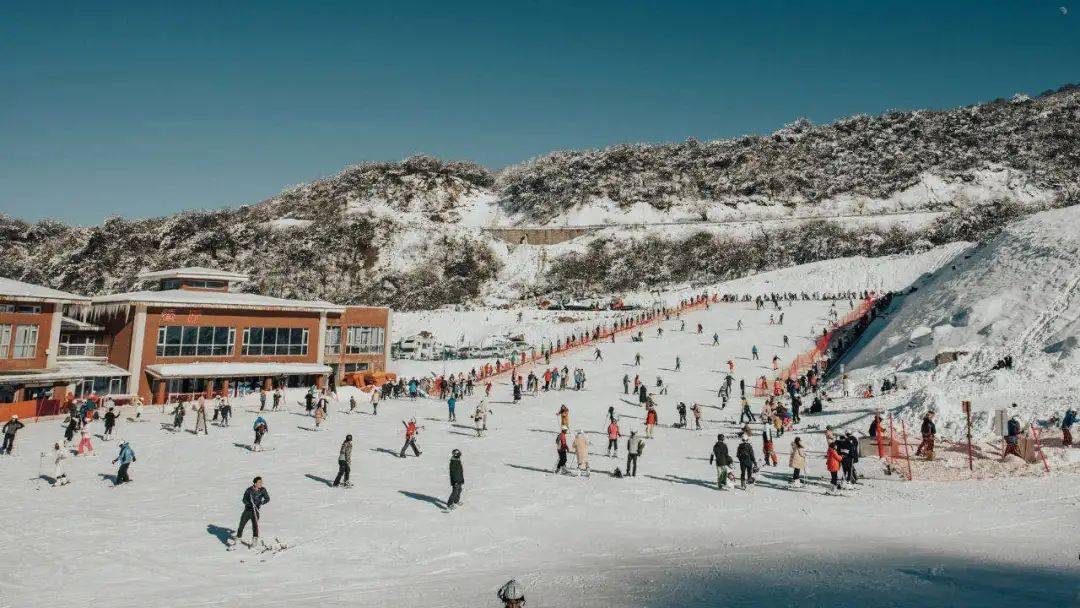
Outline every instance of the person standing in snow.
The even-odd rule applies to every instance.
[[[845,480],[854,485],[859,483],[857,472],[855,466],[859,459],[859,453],[858,440],[851,431],[847,431],[842,439],[846,451],[841,451],[843,459],[842,465],[845,473]]]
[[[603,361],[602,353],[601,352],[600,348],[596,348],[595,350],[595,354],[594,361]]]
[[[473,415],[473,419],[477,437],[481,437],[483,433],[487,428],[486,424],[488,411],[483,400],[478,404]]]
[[[560,419],[560,427],[566,430],[569,426],[569,409],[564,403],[557,412]]]
[[[70,481],[63,469],[63,463],[67,458],[67,450],[59,443],[54,443],[53,454],[53,458],[55,467],[53,485],[54,486],[66,485]]]
[[[283,390],[279,387],[274,390],[272,397],[272,411],[278,410],[283,399]]]
[[[712,345],[714,346],[718,346],[719,344],[719,334],[714,332],[713,337],[713,341]]]
[[[250,546],[254,548],[258,545],[260,536],[260,517],[261,507],[271,501],[268,492],[263,485],[262,478],[258,476],[253,479],[252,485],[243,493],[242,502],[244,507],[234,540],[242,540],[244,529],[249,521],[252,525],[252,541]]]
[[[446,503],[448,511],[456,508],[461,502],[460,500],[464,483],[463,467],[461,461],[461,452],[457,449],[453,449],[449,465],[449,474],[451,486],[451,493]]]
[[[718,478],[718,490],[725,490],[727,486],[729,471],[732,461],[723,434],[718,434],[716,443],[713,446],[709,461],[711,466],[715,461]]]
[[[3,425],[3,441],[0,447],[0,454],[12,454],[14,448],[16,433],[26,425],[20,421],[18,415],[12,415],[11,419]]]
[[[778,466],[778,458],[775,450],[774,441],[768,428],[764,428],[762,431],[763,449],[763,458],[765,466]]]
[[[452,394],[447,401],[448,411],[448,421],[452,422],[456,422],[456,415],[455,411],[456,407],[456,399]]]
[[[805,469],[806,463],[806,455],[805,450],[799,437],[795,437],[791,445],[791,453],[789,459],[789,466],[793,469],[793,473],[790,482],[793,486],[800,487],[803,485],[801,479],[801,471]]]
[[[405,441],[399,453],[399,458],[405,458],[406,449],[411,448],[418,458],[422,453],[419,449],[416,443],[416,437],[421,427],[417,426],[415,418],[411,418],[408,422],[402,421],[402,423],[405,427]]]
[[[627,444],[627,451],[626,476],[636,476],[638,458],[644,446],[644,441],[637,436],[635,431],[631,431]]]
[[[755,420],[754,414],[752,413],[748,399],[744,395],[741,400],[742,406],[742,411],[740,415],[739,422],[743,423],[745,418],[745,422],[754,422]]]
[[[348,434],[340,447],[338,462],[339,468],[337,474],[333,483],[333,487],[337,487],[343,482],[345,487],[351,487],[352,485],[349,479],[351,470],[351,454],[353,446],[352,442],[353,438],[351,434]]]
[[[655,408],[650,404],[647,409],[645,420],[646,430],[646,437],[651,438],[653,437],[653,431],[658,422],[658,415]]]
[[[267,392],[265,387],[260,390],[259,399],[259,410],[260,412],[265,410],[267,399]]]
[[[695,402],[692,407],[691,410],[693,414],[695,423],[695,430],[701,430],[702,408],[701,404]]]
[[[185,403],[182,399],[173,410],[173,431],[179,431],[182,427],[183,421],[186,411]]]
[[[194,429],[196,436],[201,429],[205,436],[207,433],[208,435],[205,400],[201,398],[196,408],[196,419]]]
[[[96,455],[94,448],[91,442],[89,429],[85,426],[83,426],[80,431],[80,441],[77,448],[77,454],[80,456],[87,455]]]
[[[313,416],[315,423],[315,430],[321,430],[321,426],[326,416],[327,409],[326,401],[320,399],[314,407]]]
[[[1072,426],[1077,422],[1077,413],[1075,409],[1071,407],[1068,407],[1063,417],[1061,427],[1063,437],[1062,444],[1067,447],[1072,445],[1073,441],[1071,430]]]
[[[118,417],[111,406],[103,417],[103,419],[105,428],[103,438],[105,441],[111,440],[114,428]]]
[[[569,474],[566,467],[567,461],[567,455],[569,448],[567,439],[568,431],[568,427],[564,425],[561,430],[556,439],[556,446],[558,458],[554,473],[559,474]]]
[[[131,481],[128,472],[130,464],[136,461],[135,454],[127,441],[122,441],[119,447],[119,453],[117,458],[112,461],[115,465],[118,461],[120,465],[115,480],[115,485],[119,485]]]
[[[370,401],[372,408],[372,415],[377,415],[377,411],[379,402],[381,397],[381,391],[379,388],[375,388],[372,392]]]
[[[736,451],[736,456],[739,461],[740,467],[740,484],[739,488],[745,490],[747,482],[753,485],[754,481],[753,473],[757,465],[755,454],[749,440],[749,436],[744,434],[741,442]]]
[[[841,492],[842,488],[838,473],[841,467],[842,457],[837,449],[837,442],[830,443],[826,455],[826,465],[831,477],[832,490],[836,492]]]
[[[752,355],[752,360],[759,360],[759,354],[756,345],[752,345],[751,353]]]
[[[617,419],[612,417],[609,422],[607,429],[608,444],[607,455],[610,457],[618,457],[618,439],[621,435]]]
[[[674,371],[681,371],[681,357],[678,355],[676,355],[675,360],[675,364]]]
[[[349,412],[350,414],[354,412],[356,408],[357,404],[356,400],[355,395],[351,395],[349,399]]]
[[[629,376],[628,374],[624,374],[623,380],[623,384],[624,394],[629,394],[630,380]]]
[[[921,432],[922,440],[916,451],[916,456],[926,454],[927,460],[933,460],[934,454],[934,447],[936,432],[936,426],[934,422],[935,412],[930,411],[924,416],[921,427]]]
[[[588,441],[583,431],[579,429],[574,439],[572,446],[576,456],[578,471],[587,475],[589,473],[588,452]]]
[[[66,446],[73,443],[74,435],[77,428],[77,418],[74,416],[69,416],[66,428],[64,434],[64,445]]]

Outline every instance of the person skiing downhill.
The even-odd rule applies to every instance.
[[[12,415],[11,419],[3,425],[3,441],[0,447],[0,454],[12,454],[14,448],[16,433],[26,425],[20,421],[18,415]]]
[[[446,506],[447,510],[451,510],[456,509],[458,505],[462,504],[460,500],[464,483],[463,467],[461,461],[461,452],[457,449],[453,449],[449,465],[449,474],[451,486],[451,493],[446,502]]]
[[[723,434],[717,434],[717,440],[712,449],[709,460],[710,466],[715,462],[717,470],[718,490],[726,490],[729,473],[729,469],[733,461],[730,457],[728,448]]]
[[[418,458],[422,453],[419,449],[416,443],[416,436],[421,428],[417,426],[415,418],[411,418],[408,422],[402,420],[402,423],[405,427],[405,441],[399,453],[399,458],[405,458],[406,449],[411,448]]]
[[[242,541],[244,529],[249,521],[252,525],[252,539],[250,547],[254,548],[259,545],[260,533],[260,519],[261,507],[269,502],[270,498],[260,476],[256,476],[253,480],[252,485],[245,490],[242,499],[244,507],[236,533],[232,542]]]
[[[262,447],[261,442],[263,437],[268,431],[268,423],[260,416],[258,416],[253,423],[254,439],[253,443],[251,447],[251,451],[262,451]]]
[[[115,465],[118,461],[120,464],[115,480],[114,485],[118,485],[131,481],[128,473],[129,465],[136,461],[135,454],[127,441],[122,441],[119,447],[119,453],[117,458],[112,461]]]
[[[353,446],[352,442],[353,438],[351,434],[348,434],[342,444],[339,451],[338,466],[339,466],[337,474],[333,483],[333,487],[337,487],[343,483],[345,487],[353,487],[349,479],[351,470],[351,454]]]

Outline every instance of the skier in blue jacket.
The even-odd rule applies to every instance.
[[[117,458],[113,460],[114,465],[118,461],[120,465],[115,480],[115,485],[131,481],[128,472],[130,464],[136,461],[135,453],[127,441],[123,441],[119,447],[119,453]]]

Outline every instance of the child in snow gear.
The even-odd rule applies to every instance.
[[[123,441],[119,447],[119,454],[117,458],[113,460],[113,464],[120,463],[119,469],[115,479],[115,485],[131,481],[128,472],[130,464],[136,461],[134,452],[127,441]]]
[[[19,419],[17,415],[13,415],[9,421],[3,427],[3,441],[0,447],[0,454],[5,453],[10,455],[13,451],[16,433],[25,426]]]
[[[763,459],[766,466],[770,465],[774,466],[778,466],[778,458],[775,449],[773,439],[768,428],[762,430],[763,450]]]
[[[401,458],[405,458],[406,450],[411,447],[416,457],[418,457],[422,454],[417,445],[415,439],[418,432],[421,427],[418,427],[416,423],[415,418],[411,418],[408,422],[402,421],[402,423],[405,427],[405,441],[400,451],[399,456]]]
[[[343,442],[339,451],[338,463],[339,467],[338,472],[333,483],[333,487],[337,487],[343,482],[345,487],[351,487],[352,485],[349,480],[351,469],[351,454],[353,445],[352,442],[353,438],[351,434],[348,434]]]
[[[728,448],[725,443],[723,434],[718,434],[716,443],[713,446],[709,461],[711,466],[714,462],[717,468],[718,490],[726,490],[729,473],[729,468],[732,463]]]
[[[255,547],[259,544],[260,532],[260,508],[269,502],[270,498],[267,490],[263,487],[262,478],[257,476],[253,480],[252,485],[244,492],[242,500],[244,508],[234,540],[241,540],[245,526],[251,521],[253,535],[250,547]]]
[[[646,426],[646,437],[651,438],[653,437],[653,430],[658,423],[658,415],[655,408],[651,405],[649,405],[647,410],[645,422]]]
[[[77,454],[81,456],[87,453],[90,455],[95,455],[95,451],[91,442],[89,429],[84,425],[80,431],[80,441],[77,448]]]
[[[451,493],[446,503],[448,509],[455,509],[460,503],[460,499],[464,482],[463,468],[461,461],[461,453],[459,449],[453,449],[449,465],[449,472],[451,487]]]
[[[67,458],[67,450],[59,443],[54,443],[53,456],[55,468],[53,486],[65,485],[70,482],[63,469],[63,463]]]

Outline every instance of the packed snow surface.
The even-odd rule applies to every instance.
[[[1047,476],[940,483],[886,476],[875,457],[859,462],[866,483],[842,496],[824,495],[823,428],[828,424],[864,433],[876,400],[837,399],[776,442],[781,466],[764,468],[748,491],[716,489],[716,470],[707,460],[718,432],[736,448],[738,402],[721,409],[716,394],[729,358],[739,379],[771,374],[774,353],[785,362],[808,348],[834,303],[813,301],[784,306],[784,325],[769,324],[769,310],[755,311],[753,304],[717,304],[677,319],[643,329],[644,342],[601,343],[602,362],[586,347],[552,362],[587,371],[586,390],[541,392],[513,406],[506,377],[493,386],[487,435],[477,438],[470,416],[482,393],[460,400],[457,422],[448,422],[446,404],[433,400],[384,400],[374,416],[368,403],[346,414],[351,389],[344,389],[319,432],[296,390],[288,392],[285,411],[262,413],[271,428],[262,453],[248,451],[258,407],[254,395],[236,402],[232,427],[211,426],[209,435],[193,435],[191,413],[178,434],[165,429],[172,417],[150,406],[146,422],[119,421],[117,433],[137,452],[130,485],[111,486],[117,442],[100,441],[101,422],[91,423],[98,455],[67,460],[71,485],[51,489],[52,462],[38,456],[63,436],[58,419],[28,424],[0,471],[0,500],[10,510],[0,560],[0,605],[55,607],[105,601],[111,606],[406,606],[461,607],[496,606],[495,589],[512,576],[526,584],[529,607],[845,606],[884,605],[1066,606],[1079,599],[1074,527],[1080,499],[1077,473],[1057,467]],[[625,465],[626,436],[620,439],[619,459],[605,456],[607,407],[615,407],[624,432],[641,431],[643,411],[622,389],[623,374],[637,375],[652,388],[660,375],[671,392],[656,395],[661,423],[641,458],[637,478],[615,479],[609,472]],[[262,509],[263,538],[291,546],[276,555],[226,549],[224,541],[240,519],[242,493],[255,475],[263,476],[272,501]],[[587,432],[591,477],[553,476],[559,405],[569,406],[571,430]],[[462,450],[466,483],[462,507],[447,514],[440,509],[449,492],[447,459],[454,448]],[[808,444],[807,486],[789,489],[787,459],[794,434]],[[354,435],[352,489],[332,488],[339,446],[346,433]],[[704,405],[703,430],[671,428],[678,400]],[[420,457],[399,458],[403,421],[415,416],[423,428],[419,435]],[[751,443],[762,463],[759,423]],[[761,361],[749,359],[753,344],[761,350]],[[683,371],[672,371],[678,355]]]

